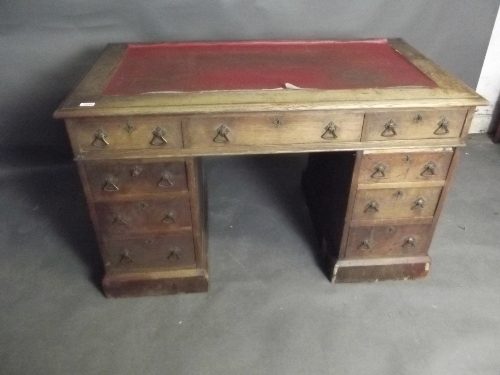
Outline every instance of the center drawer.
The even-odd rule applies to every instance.
[[[185,139],[185,147],[190,148],[239,146],[278,145],[321,143],[333,143],[347,141],[360,141],[364,114],[357,112],[322,112],[316,112],[253,114],[237,114],[229,116],[215,116],[193,117],[186,121],[183,128]]]
[[[416,187],[414,188],[374,189],[361,189],[357,191],[355,201],[352,220],[365,220],[422,217],[433,217],[441,193],[442,187]]]
[[[168,232],[191,228],[191,213],[189,203],[189,197],[187,196],[158,200],[148,200],[105,202],[96,202],[95,205],[99,224],[104,234],[126,234],[150,232]]]

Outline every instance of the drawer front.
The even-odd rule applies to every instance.
[[[292,113],[286,113],[221,116],[192,117],[185,127],[185,146],[191,148],[212,147],[272,145],[279,145],[321,143],[333,143],[351,141],[360,141],[363,121],[363,113],[345,112],[310,112]]]
[[[383,152],[365,153],[362,158],[360,169],[359,183],[370,183],[428,181],[445,181],[453,154],[453,150],[449,149],[437,152],[412,152],[390,153]]]
[[[78,119],[68,120],[71,131],[75,133],[74,138],[79,149],[74,153],[97,151],[140,150],[152,149],[156,150],[167,149],[178,149],[183,147],[181,125],[180,119],[161,116],[151,116],[147,117],[128,118],[122,117],[102,118]]]
[[[423,188],[382,189],[363,189],[357,191],[355,201],[353,212],[353,220],[366,220],[379,219],[400,218],[429,217],[433,217],[441,192],[442,187],[427,187]]]
[[[151,163],[129,162],[89,161],[85,163],[88,180],[93,196],[98,199],[103,199],[130,194],[141,193],[161,193],[187,190],[187,180],[185,167],[185,163],[177,161],[173,162],[159,162]]]
[[[431,225],[429,224],[416,224],[412,225],[395,225],[364,227],[350,227],[346,253],[346,258],[366,258],[389,257],[426,255],[427,251],[427,247]]]
[[[109,239],[105,241],[105,266],[114,270],[126,270],[128,271],[146,269],[163,269],[194,268],[195,264],[194,245],[192,235],[155,236],[127,239]]]
[[[464,124],[467,111],[459,109],[453,110],[437,110],[405,111],[375,112],[366,114],[364,123],[366,134],[366,140],[404,140],[434,138],[459,138]]]
[[[116,202],[96,202],[95,205],[99,224],[104,234],[128,234],[150,232],[165,232],[191,228],[191,214],[188,195],[184,197],[158,200],[124,201]]]

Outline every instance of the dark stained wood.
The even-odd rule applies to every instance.
[[[130,271],[174,269],[195,268],[196,263],[194,253],[194,246],[191,232],[166,235],[154,235],[131,238],[106,238],[104,247],[105,267],[117,271],[125,270]]]
[[[196,293],[208,291],[208,274],[203,270],[198,270],[188,270],[164,272],[133,273],[123,274],[107,274],[104,278],[102,283],[104,292],[107,298],[128,297],[151,296],[185,293]]]
[[[56,118],[64,118],[79,170],[106,269],[103,288],[108,297],[149,295],[204,291],[208,290],[208,279],[206,202],[200,156],[209,155],[271,154],[309,152],[309,163],[303,175],[302,184],[310,212],[318,234],[318,246],[326,265],[326,274],[336,282],[415,278],[427,275],[430,263],[427,251],[448,191],[458,156],[458,148],[464,145],[476,105],[488,104],[482,97],[444,71],[400,39],[391,39],[388,44],[435,83],[436,87],[381,87],[338,90],[266,90],[167,92],[142,95],[102,95],[102,91],[123,56],[128,45],[110,45],[83,81],[54,114]],[[227,139],[217,135],[221,124],[228,128]],[[372,201],[377,201],[376,210],[366,209]],[[374,173],[381,164],[385,166],[384,173]],[[424,200],[423,208],[415,205],[419,198]]]
[[[346,259],[361,258],[373,258],[403,256],[412,256],[425,255],[427,251],[428,238],[431,224],[414,224],[412,225],[394,225],[359,227],[352,227],[349,232],[346,254]]]
[[[413,152],[409,150],[405,152],[396,153],[390,152],[365,152],[361,163],[360,172],[359,183],[377,183],[423,181],[445,181],[453,153],[452,148],[438,151],[428,150],[430,151],[422,150]]]
[[[187,178],[184,162],[165,160],[161,162],[146,163],[139,160],[134,161],[128,160],[124,163],[119,163],[115,161],[111,161],[93,162],[89,161],[85,163],[90,189],[95,199],[99,200],[103,200],[126,197],[128,195],[151,193],[152,194],[168,194],[174,192],[187,191]]]
[[[413,257],[411,258],[385,258],[381,260],[377,259],[373,259],[360,261],[350,260],[339,260],[335,265],[332,281],[337,283],[352,282],[359,282],[391,280],[398,280],[415,279],[424,277],[428,274],[430,266],[430,257]]]
[[[141,233],[151,233],[162,232],[164,233],[186,229],[191,230],[191,211],[189,203],[189,198],[187,195],[182,197],[152,200],[148,199],[132,200],[133,201],[98,202],[95,204],[100,227],[105,234],[114,234],[127,235]]]
[[[374,140],[387,141],[388,139],[399,140],[409,139],[446,138],[456,138],[460,137],[464,124],[467,111],[463,109],[447,109],[443,109],[425,110],[427,109],[405,111],[401,110],[397,111],[393,110],[385,112],[381,111],[369,112],[365,115],[365,120],[364,125],[367,129],[365,140]],[[393,124],[393,130],[387,128],[388,124]],[[446,121],[446,125],[441,126],[442,121]]]
[[[408,188],[376,189],[358,190],[356,194],[356,198],[353,210],[353,220],[367,220],[397,218],[424,217],[433,217],[442,189],[440,186],[419,188]],[[423,207],[418,206],[416,202],[423,199]],[[377,207],[371,207],[372,204]]]

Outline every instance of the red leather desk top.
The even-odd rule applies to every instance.
[[[187,92],[221,90],[255,90],[284,88],[287,83],[303,89],[317,89],[326,90],[383,88],[408,86],[434,88],[436,84],[390,46],[385,39],[364,41],[237,42],[205,43],[129,44],[122,59],[107,82],[103,90],[103,95],[133,95],[153,92],[172,91]]]

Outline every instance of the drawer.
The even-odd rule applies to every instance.
[[[175,231],[181,229],[191,228],[191,213],[189,203],[189,196],[158,200],[123,201],[115,202],[96,202],[95,205],[99,224],[103,233],[108,234],[126,234],[150,232],[162,232]]]
[[[453,149],[441,149],[440,151],[392,152],[381,151],[379,152],[365,152],[362,158],[358,183],[370,183],[426,181],[445,181],[453,154]]]
[[[155,236],[129,239],[111,239],[105,240],[105,247],[104,260],[106,268],[117,270],[126,270],[128,271],[146,269],[162,269],[195,268],[195,263],[194,244],[191,234],[187,235]]]
[[[366,113],[364,122],[365,132],[364,139],[372,141],[389,140],[394,140],[398,139],[403,140],[435,138],[459,138],[465,121],[467,110],[459,109],[448,109],[442,110],[437,109],[433,110],[415,110],[407,111],[403,110],[397,111],[378,112]]]
[[[346,253],[346,258],[368,258],[387,257],[410,256],[426,255],[428,242],[431,228],[431,224],[415,224],[411,225],[395,225],[362,227],[350,227]]]
[[[144,116],[142,117],[120,117],[75,119],[67,120],[68,125],[68,129],[72,138],[75,149],[75,153],[97,151],[139,150],[154,149],[178,149],[183,147],[181,125],[180,119],[162,116]]]
[[[123,162],[121,161],[90,161],[84,162],[88,180],[93,196],[97,199],[103,199],[130,194],[143,193],[161,193],[187,190],[187,180],[185,167],[185,163],[182,161],[141,163],[139,160]]]
[[[263,114],[251,114],[224,116],[216,116],[194,117],[189,120],[184,127],[185,141],[185,146],[189,148],[211,147],[274,145],[306,144],[315,143],[333,143],[348,141],[360,141],[363,119],[363,113],[347,112],[303,112],[297,113],[287,112],[285,113]]]
[[[426,187],[422,188],[380,189],[361,189],[357,191],[355,201],[353,212],[353,220],[364,220],[381,219],[400,218],[429,217],[433,216],[439,199],[442,187]]]

